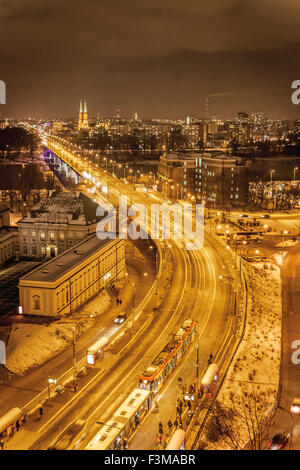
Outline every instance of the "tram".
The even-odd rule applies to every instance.
[[[104,353],[104,351],[108,349],[109,345],[109,341],[107,337],[102,337],[87,350],[87,356],[86,360],[88,365],[94,365],[97,358],[102,357]]]
[[[185,442],[186,434],[184,430],[182,429],[177,429],[173,434],[168,444],[167,443],[166,451],[169,450],[185,450]]]
[[[211,363],[213,364],[210,364],[205,373],[202,379],[201,384],[201,390],[205,393],[212,393],[214,386],[214,382],[216,382],[218,378],[217,374],[218,372],[218,365],[215,363]]]
[[[20,408],[15,407],[8,412],[3,416],[0,419],[0,434],[4,434],[5,433],[7,437],[11,436],[13,432],[13,427],[15,426],[16,422],[23,418],[23,414]]]
[[[135,389],[126,399],[120,407],[115,412],[111,419],[104,424],[100,430],[88,444],[85,450],[121,450],[124,439],[128,440],[133,434],[139,425],[144,419],[151,407],[151,392],[147,391],[148,390]]]
[[[184,355],[189,346],[195,338],[197,321],[191,320],[185,320],[181,327],[174,336],[173,338],[156,357],[139,378],[139,387],[142,389],[148,390],[155,394],[158,392],[167,378],[178,364]]]

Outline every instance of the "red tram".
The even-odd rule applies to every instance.
[[[173,338],[156,357],[139,378],[139,388],[148,390],[157,393],[167,378],[180,361],[191,343],[192,343],[195,337],[197,321],[191,320],[185,320],[181,327],[174,336]]]

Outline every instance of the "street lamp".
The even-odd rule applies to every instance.
[[[271,182],[271,197],[272,205],[274,208],[273,197],[273,189],[272,185],[273,179],[273,173],[276,171],[273,169],[270,170]]]
[[[296,172],[298,169],[298,167],[294,167],[293,172],[293,180],[295,181],[296,180],[295,176]]]
[[[236,336],[236,323],[237,305],[237,291],[236,287],[232,285],[233,278],[229,276],[227,276],[219,275],[219,279],[225,283],[225,284],[229,284],[233,289],[234,295],[234,339]]]
[[[132,282],[132,308],[134,308],[134,299],[135,301],[134,296],[135,291],[134,293],[135,284],[136,283]]]

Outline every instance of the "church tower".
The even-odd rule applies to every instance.
[[[89,128],[88,117],[87,108],[87,104],[85,99],[84,106],[84,108],[82,118],[82,128],[87,129]]]
[[[79,131],[82,127],[83,115],[83,111],[82,100],[80,100],[80,105],[79,116],[78,125],[78,129]]]

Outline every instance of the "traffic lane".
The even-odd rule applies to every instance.
[[[47,385],[47,378],[52,377],[57,378],[72,366],[72,345],[69,345],[63,352],[50,359],[44,364],[37,368],[27,372],[25,376],[13,376],[3,384],[0,384],[0,391],[1,397],[0,406],[1,416],[12,408],[16,406],[22,408],[39,393],[45,389]],[[124,301],[122,307],[113,306],[103,314],[95,326],[90,329],[80,338],[76,341],[76,348],[77,360],[85,355],[87,348],[91,346],[99,337],[100,332],[102,337],[106,334],[112,334],[118,328],[113,321],[117,314],[123,310],[131,310],[131,296],[132,286],[127,285],[127,306],[124,295],[122,296]],[[138,287],[135,292],[137,305],[143,299],[149,289],[144,280],[144,267],[139,261],[133,260],[128,263],[128,272]],[[149,282],[154,281],[152,268],[149,272]]]
[[[156,354],[159,347],[155,342],[155,338],[160,336],[163,329],[168,311],[172,314],[175,309],[178,302],[178,296],[174,293],[175,289],[173,289],[165,300],[167,307],[162,309],[164,316],[162,315],[160,319],[154,318],[152,325],[149,326],[148,331],[144,332],[137,346],[133,346],[123,355],[114,359],[112,356],[101,361],[101,365],[104,369],[104,373],[98,381],[94,384],[74,407],[68,409],[68,413],[63,416],[57,416],[56,422],[51,425],[45,434],[34,446],[34,448],[45,448],[49,446],[63,426],[67,426],[74,417],[81,418],[87,420],[96,410],[99,421],[105,421],[133,389],[138,387],[138,378],[140,374],[149,363],[149,358]],[[177,274],[178,295],[181,291],[183,268]],[[162,345],[166,342],[169,335],[167,331],[163,336]],[[126,379],[125,383],[123,378],[120,386],[121,378],[125,375]],[[152,335],[149,335],[149,331],[152,331]]]
[[[300,364],[293,364],[291,356],[294,351],[291,346],[295,340],[300,340],[300,252],[300,248],[293,248],[288,254],[282,266],[283,288],[283,309],[284,317],[283,352],[283,369],[282,394],[281,405],[289,410],[294,396],[300,396]],[[295,435],[293,441],[293,449],[300,449],[300,441],[299,430],[300,418],[295,415]]]
[[[156,398],[159,404],[159,413],[149,413],[136,434],[131,441],[130,448],[137,450],[152,450],[157,448],[158,427],[158,423],[162,421],[164,432],[163,436],[165,439],[168,427],[167,424],[170,419],[173,424],[176,417],[176,401],[178,397],[182,398],[177,385],[179,375],[187,386],[197,383],[197,374],[196,341],[187,353],[179,365],[168,379],[164,386],[158,394]],[[210,353],[212,352],[215,358],[219,350],[222,350],[223,346],[232,335],[228,335],[228,330],[230,331],[232,323],[232,319],[229,314],[232,306],[232,298],[230,286],[219,285],[217,289],[217,295],[213,300],[203,299],[200,298],[194,306],[193,317],[199,320],[199,329],[202,330],[199,339],[199,383],[205,371]],[[218,259],[218,268],[223,267],[224,260],[220,256]],[[212,272],[207,271],[206,276],[207,282],[212,280]],[[208,321],[203,322],[205,315],[205,311],[209,313]],[[202,318],[199,319],[199,311],[200,309]]]
[[[291,346],[294,340],[300,340],[300,291],[299,287],[300,273],[300,249],[298,248],[290,248],[281,268],[283,286],[282,290],[283,296],[283,339],[282,384],[280,405],[287,411],[279,409],[277,411],[272,424],[269,429],[266,438],[266,443],[277,433],[284,432],[292,432],[292,418],[289,413],[293,398],[300,395],[300,365],[293,364],[291,357],[294,350]],[[296,450],[300,450],[300,416],[293,415],[295,424],[292,448]]]

